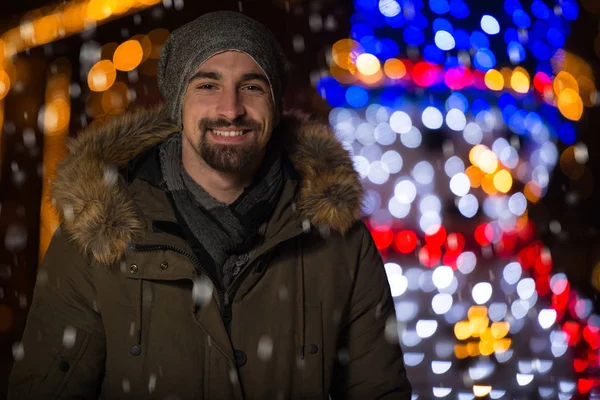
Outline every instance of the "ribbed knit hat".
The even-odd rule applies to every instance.
[[[288,76],[288,65],[283,51],[271,31],[263,25],[241,13],[229,11],[218,11],[205,14],[173,31],[163,46],[159,60],[157,77],[159,89],[165,101],[169,114],[174,121],[181,127],[182,113],[182,101],[189,81],[199,66],[211,57],[219,53],[230,50],[240,51],[250,56],[263,70],[269,81],[275,108],[276,118],[281,115]]]

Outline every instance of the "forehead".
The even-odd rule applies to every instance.
[[[230,50],[219,53],[212,56],[202,63],[196,70],[196,72],[201,71],[217,71],[223,73],[259,73],[264,74],[264,72],[251,56],[243,52]]]

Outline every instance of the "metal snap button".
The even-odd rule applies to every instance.
[[[70,364],[65,360],[61,360],[59,363],[59,370],[66,373],[67,372],[68,372],[70,368]]]
[[[247,360],[247,357],[245,353],[241,350],[238,349],[234,351],[234,354],[237,366],[240,367],[246,364]]]
[[[137,345],[135,345],[130,348],[130,353],[134,356],[139,356],[141,353],[141,347]]]
[[[318,346],[315,344],[310,344],[308,350],[310,354],[316,354],[318,351]]]
[[[132,264],[129,268],[129,270],[131,274],[135,274],[137,273],[139,269],[137,265],[136,264]]]
[[[161,269],[165,270],[167,269],[169,265],[168,262],[165,261],[161,263],[160,266]]]

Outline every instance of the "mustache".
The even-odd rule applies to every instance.
[[[230,120],[223,118],[209,119],[211,118],[204,118],[199,121],[199,127],[202,132],[205,133],[210,129],[222,128],[226,128],[231,126],[244,127],[251,130],[260,131],[262,128],[262,124],[252,119],[248,118],[244,116],[240,116],[232,120]]]

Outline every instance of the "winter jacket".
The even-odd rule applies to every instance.
[[[60,166],[53,184],[53,200],[61,216],[61,226],[53,238],[41,266],[22,342],[23,355],[15,361],[9,384],[9,399],[301,399],[411,399],[411,393],[397,336],[395,311],[382,261],[368,230],[359,219],[362,191],[350,157],[327,126],[297,115],[285,115],[276,134],[284,135],[285,153],[298,176],[288,179],[266,230],[265,240],[236,275],[226,293],[214,286],[185,238],[161,178],[157,147],[175,129],[160,110],[132,112],[86,130],[70,143],[70,153]]]

